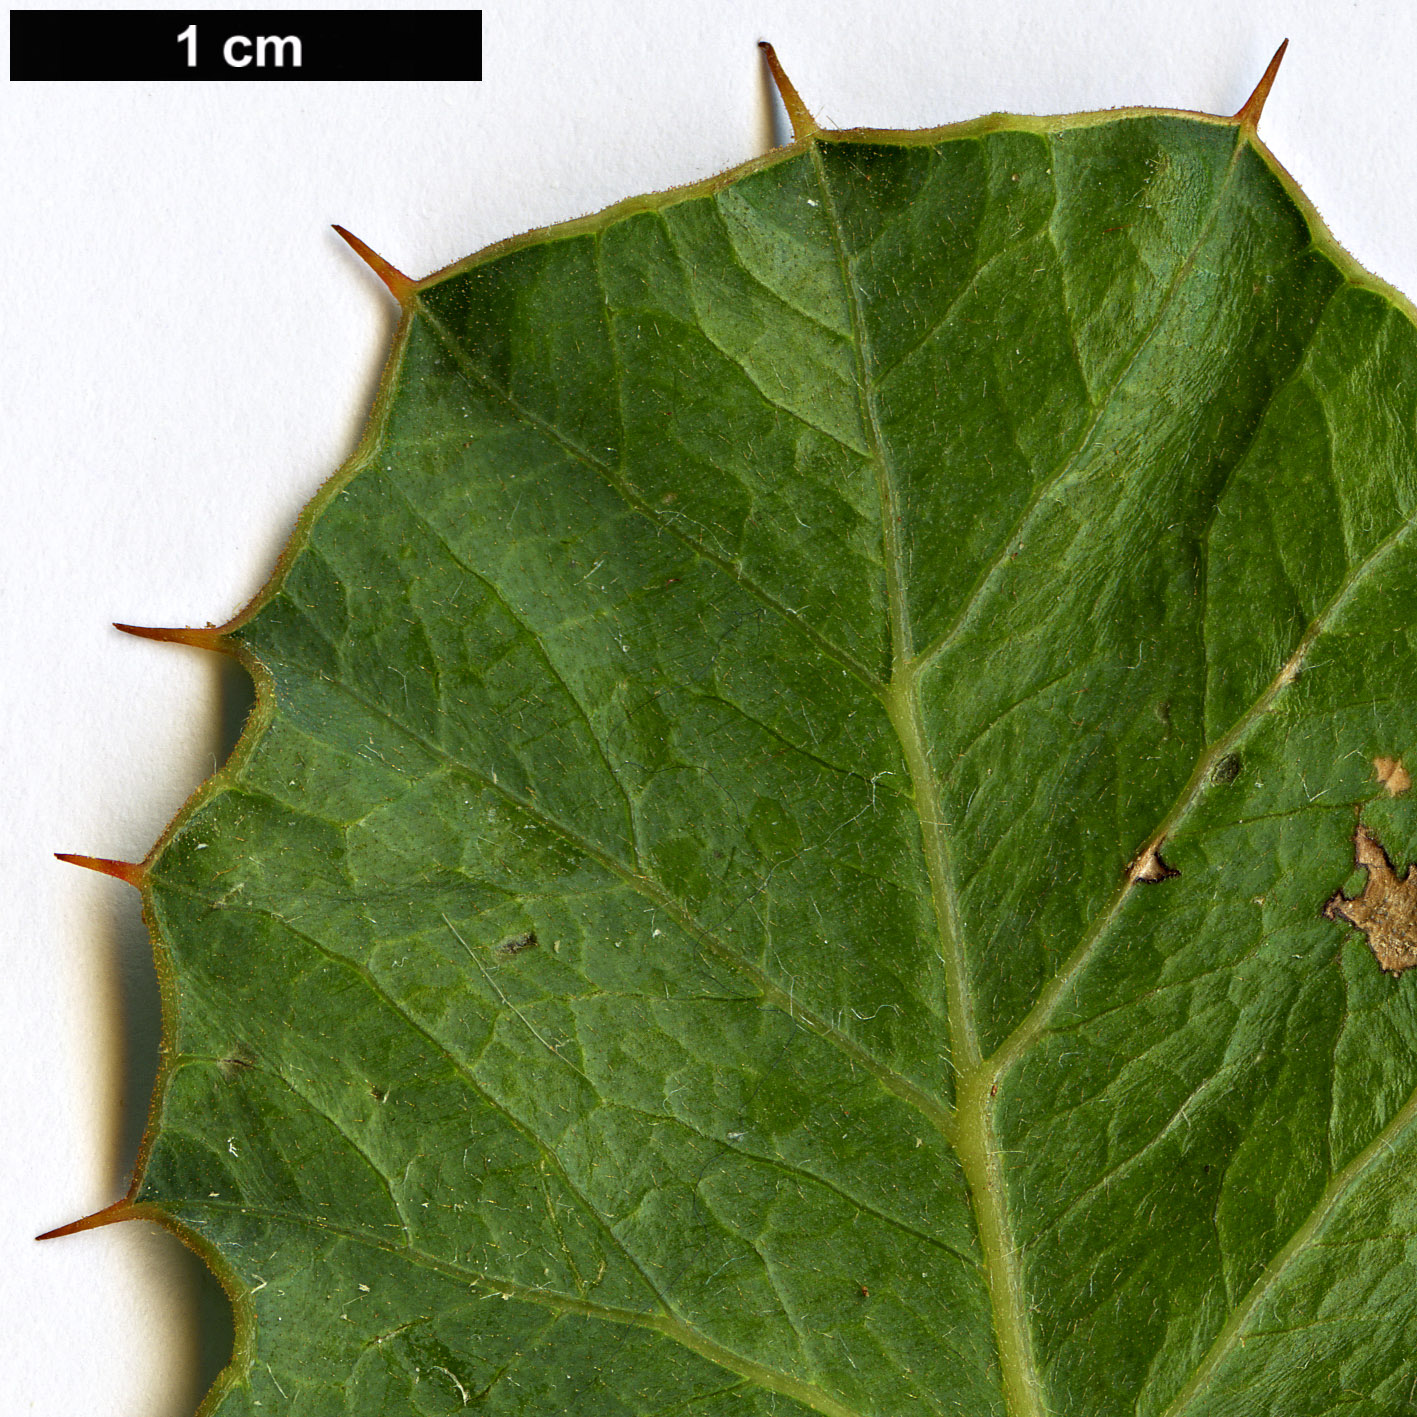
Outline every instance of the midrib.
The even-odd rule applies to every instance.
[[[891,641],[892,674],[880,694],[904,754],[911,781],[947,985],[952,1059],[957,1074],[954,1136],[946,1134],[959,1159],[969,1190],[991,1304],[1003,1393],[1009,1417],[1047,1417],[1041,1404],[1022,1292],[1007,1216],[1004,1177],[993,1130],[991,1105],[994,1073],[981,1056],[934,771],[922,732],[916,657],[905,582],[898,498],[881,435],[860,298],[847,257],[838,213],[822,159],[820,142],[814,138],[809,145],[850,311],[854,347],[859,355],[861,418],[870,446],[880,506],[883,563]]]
[[[969,1189],[993,1315],[1004,1397],[1010,1417],[1044,1417],[1025,1315],[1026,1309],[1009,1226],[1001,1155],[994,1136],[991,1101],[995,1071],[980,1055],[934,778],[921,730],[915,673],[907,666],[901,676],[893,678],[885,693],[886,706],[902,746],[911,778],[949,988],[952,1056],[957,1068],[954,1147]]]
[[[850,309],[860,373],[862,420],[869,438],[880,498],[883,557],[891,634],[892,672],[881,694],[908,767],[945,969],[955,1082],[955,1135],[950,1138],[968,1185],[990,1297],[1003,1393],[1009,1417],[1045,1417],[1026,1315],[1027,1308],[1010,1228],[1001,1152],[995,1135],[992,1103],[999,1078],[1016,1055],[1020,1038],[1013,1036],[990,1058],[982,1057],[935,774],[922,726],[919,680],[942,646],[938,641],[917,657],[911,627],[899,530],[898,500],[877,417],[875,382],[870,373],[870,350],[859,295],[847,257],[840,222],[821,156],[821,141],[814,137],[810,146]],[[1214,225],[1244,145],[1238,138],[1214,204],[1132,359],[1150,342]],[[947,642],[979,601],[980,583],[959,620],[945,638]]]

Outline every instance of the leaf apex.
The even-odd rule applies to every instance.
[[[386,260],[359,238],[338,224],[334,224],[333,228],[382,281],[401,306],[406,308],[412,304],[417,291],[417,283]]]
[[[801,141],[821,131],[821,126],[808,109],[782,67],[772,44],[761,39],[758,43],[783,103],[792,126],[794,140]]]
[[[1245,103],[1234,116],[1234,121],[1253,134],[1256,130],[1265,105],[1276,78],[1289,42],[1287,37],[1277,49],[1259,82]]]
[[[70,853],[54,853],[55,859],[117,879],[138,889],[142,888],[146,875],[146,863],[137,863]]]

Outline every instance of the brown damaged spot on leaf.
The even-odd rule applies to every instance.
[[[1417,881],[1411,864],[1401,879],[1396,875],[1386,850],[1368,828],[1360,822],[1355,831],[1355,864],[1367,870],[1367,882],[1361,896],[1346,898],[1340,890],[1325,904],[1324,913],[1328,918],[1347,922],[1363,932],[1381,968],[1395,977],[1417,964]]]
[[[1379,756],[1373,760],[1374,771],[1378,781],[1386,788],[1390,796],[1396,796],[1408,790],[1412,784],[1412,780],[1401,759]]]
[[[1133,861],[1128,868],[1128,878],[1131,883],[1154,883],[1179,876],[1180,872],[1166,864],[1159,853],[1159,842],[1148,845]]]

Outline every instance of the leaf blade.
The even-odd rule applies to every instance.
[[[1231,124],[1152,116],[976,128],[908,142],[826,134],[733,182],[632,211],[424,283],[402,337],[398,380],[359,474],[334,490],[239,643],[269,678],[261,736],[157,859],[149,904],[183,984],[182,1028],[141,1193],[233,1255],[300,1213],[333,1244],[401,1226],[409,1254],[555,1255],[541,1276],[455,1268],[459,1280],[639,1333],[596,1378],[598,1411],[645,1403],[656,1381],[744,1394],[665,1355],[665,1341],[814,1411],[1142,1409],[1200,1413],[1250,1361],[1236,1350],[1404,1132],[1414,1080],[1337,1025],[1331,924],[1303,923],[1311,983],[1288,978],[1217,1032],[1208,974],[1244,988],[1246,956],[1174,983],[1163,976],[1225,936],[1195,902],[1240,919],[1257,854],[1228,882],[1206,845],[1245,830],[1315,861],[1295,887],[1341,868],[1347,839],[1295,799],[1335,705],[1296,709],[1314,676],[1296,671],[1375,594],[1352,566],[1326,612],[1314,596],[1338,574],[1332,542],[1298,519],[1260,535],[1233,489],[1282,460],[1289,392],[1312,388],[1351,291],[1262,154]],[[532,1411],[467,1344],[466,1332],[368,1376],[369,1330],[280,1350],[281,1374],[323,1411],[347,1370],[385,1405],[430,1403],[422,1381]],[[1392,1100],[1316,1120],[1311,1087],[1287,1052],[1267,1074],[1231,1052],[1279,1037],[1268,1004],[1331,1049],[1330,1084],[1376,1072]],[[478,1115],[478,1146],[517,1153],[499,1182],[516,1226],[417,1213],[484,1190],[451,1167],[454,1119]],[[988,509],[957,548],[960,442],[941,427],[940,368],[986,384],[968,415]],[[1191,1105],[1204,1111],[1225,1183],[1174,1182]],[[974,224],[953,248],[911,268],[909,241],[968,207]],[[386,1103],[404,1087],[439,1124],[434,1145],[387,1121]],[[232,1219],[195,1193],[205,1152],[242,1198]],[[1090,251],[1120,208],[1138,219],[1120,263]],[[1404,420],[1384,407],[1378,465],[1399,478]],[[1147,884],[1125,865],[1160,843],[1181,879]],[[1155,1004],[1180,986],[1210,1009],[1209,1032]],[[515,1332],[573,1368],[560,1320]],[[1378,790],[1347,768],[1330,790],[1346,812]],[[1274,1183],[1276,1126],[1291,1125],[1286,1165],[1328,1170]],[[1161,1328],[1135,1319],[1164,1272],[1171,1313]],[[257,940],[286,996],[264,998],[248,953]],[[284,1317],[262,1283],[250,1299],[263,1335]],[[1105,1270],[1116,1312],[1100,1317],[1082,1298]],[[1345,999],[1372,960],[1350,948],[1342,959]],[[1389,518],[1379,560],[1401,552],[1407,523]],[[1148,476],[1117,489],[1123,444]],[[897,301],[884,251],[917,282]],[[341,1235],[316,1212],[335,1207],[362,1219]],[[1099,1118],[1111,1087],[1128,1099],[1115,1125]],[[1244,1078],[1266,1083],[1266,1102],[1236,1101]],[[243,1164],[237,1135],[270,1145]],[[1083,1099],[1064,1108],[1051,1068]],[[1242,792],[1252,819],[1222,820]]]

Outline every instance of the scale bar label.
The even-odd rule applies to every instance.
[[[15,81],[479,81],[482,77],[482,10],[248,10],[244,11],[62,10],[10,10],[10,80]]]

